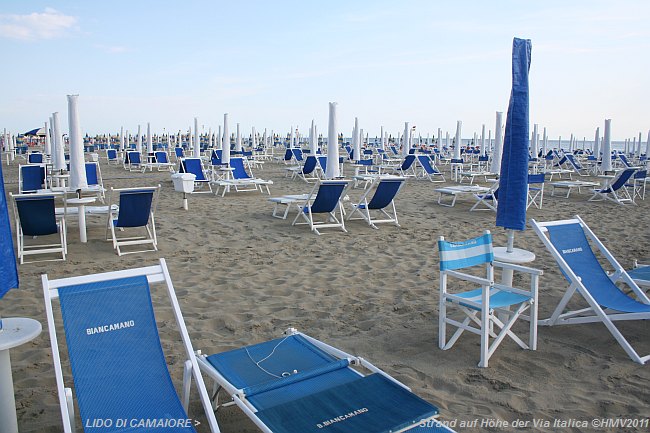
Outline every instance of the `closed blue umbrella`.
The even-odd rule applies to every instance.
[[[18,287],[18,276],[15,257],[7,203],[5,193],[4,182],[2,174],[2,164],[0,164],[0,299],[11,289]]]
[[[507,116],[499,184],[499,192],[496,225],[509,230],[524,230],[526,223],[528,164],[529,155],[528,150],[529,126],[529,87],[528,78],[531,56],[531,40],[514,38],[512,54],[512,88]],[[508,249],[512,248],[513,233],[509,232]]]

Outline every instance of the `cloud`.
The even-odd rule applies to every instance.
[[[78,21],[76,17],[72,16],[66,15],[52,8],[45,8],[44,12],[40,13],[36,12],[29,14],[20,15],[16,14],[0,14],[0,37],[30,41],[46,39],[51,39],[63,36],[68,31],[74,29]]]
[[[100,49],[110,54],[118,54],[128,52],[132,50],[128,47],[120,46],[97,45],[96,45],[95,44],[95,48]]]

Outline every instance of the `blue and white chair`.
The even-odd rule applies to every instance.
[[[624,336],[615,324],[616,321],[650,320],[650,299],[579,216],[572,219],[544,222],[531,221],[534,230],[556,261],[570,285],[549,319],[540,320],[540,325],[552,326],[569,324],[602,323],[634,362],[645,364],[650,360],[650,355],[640,356]],[[587,302],[588,307],[575,310],[568,308],[569,302],[577,293]],[[611,273],[606,272],[592,249],[592,243],[613,269]],[[617,283],[624,284],[630,290],[629,294],[618,287]],[[609,343],[603,340],[600,347],[606,347]]]
[[[440,257],[439,341],[439,347],[444,350],[451,349],[465,330],[479,335],[481,353],[478,367],[488,367],[489,360],[503,340],[508,337],[524,349],[536,350],[537,340],[537,315],[538,281],[542,271],[527,267],[494,261],[491,233],[487,231],[482,236],[462,242],[450,242],[441,237],[438,242]],[[494,281],[494,267],[530,274],[530,289],[526,290],[503,285]],[[524,343],[511,329],[514,324],[528,310],[529,327],[528,344]],[[449,281],[451,277],[463,281],[463,285],[471,284],[480,288],[456,293],[449,292]],[[485,278],[458,271],[477,266],[485,266]],[[447,328],[448,324],[457,328],[451,338],[447,339]],[[450,306],[455,306],[462,317],[458,318],[451,315]]]
[[[199,352],[197,360],[201,371],[214,382],[214,390],[225,390],[230,399],[221,404],[215,400],[214,404],[217,409],[236,404],[263,433],[314,433],[331,431],[341,433],[399,432],[408,431],[414,433],[449,433],[454,431],[436,421],[439,409],[412,393],[409,388],[365,359],[345,352],[291,328],[280,338],[208,356]]]
[[[201,158],[182,158],[179,162],[179,173],[190,173],[195,175],[195,191],[194,193],[211,193],[213,192],[210,181],[203,168],[202,162]],[[204,185],[207,186],[207,190],[203,191],[196,191],[196,190],[201,189]]]
[[[317,170],[318,162],[316,156],[310,155],[306,157],[303,165],[299,166],[291,166],[286,168],[286,175],[291,177],[292,180],[298,177],[302,178],[305,182],[309,183],[318,179]]]
[[[104,204],[105,198],[105,189],[103,185],[103,180],[99,163],[95,162],[86,162],[85,167],[87,183],[88,187],[84,191],[96,193],[99,200]]]
[[[349,181],[345,180],[320,180],[313,188],[305,200],[300,202],[297,206],[298,213],[294,219],[291,225],[304,224],[309,224],[311,230],[318,235],[320,235],[319,229],[328,228],[338,228],[346,232],[343,209],[341,202],[344,193],[347,189],[349,185]],[[314,219],[317,214],[322,214],[324,218],[321,222]],[[305,220],[302,222],[298,222],[299,219]],[[337,209],[340,216],[336,215]]]
[[[492,210],[496,213],[498,205],[499,187],[499,182],[497,181],[492,184],[487,192],[481,192],[473,193],[474,198],[476,199],[476,203],[470,208],[470,211]]]
[[[62,193],[36,194],[19,194],[15,195],[10,193],[14,207],[18,257],[20,264],[25,264],[25,256],[45,254],[49,255],[56,254],[61,254],[62,258],[54,260],[65,260],[67,252],[67,237],[65,217],[66,212],[65,201]],[[56,215],[55,198],[60,198],[63,203],[63,211],[61,215]],[[42,236],[57,237],[59,242],[46,244],[40,243]]]
[[[42,280],[57,391],[64,433],[73,433],[79,420],[84,432],[153,432],[196,433],[194,420],[188,417],[191,377],[195,380],[209,429],[213,433],[220,432],[179,305],[177,298],[164,258],[158,265],[91,275],[54,279],[42,275]],[[159,284],[165,287],[186,360],[183,364],[183,375],[186,386],[182,386],[182,398],[176,391],[168,367],[158,331],[150,286]],[[57,299],[64,332],[59,330],[54,315]],[[61,352],[69,361],[70,369],[62,369]],[[79,416],[75,415],[76,406],[79,410]],[[71,370],[72,380],[66,374]]]
[[[628,182],[632,177],[636,170],[635,168],[627,168],[616,173],[615,177],[604,186],[593,190],[593,195],[588,201],[598,201],[609,200],[622,205],[630,203],[635,204],[633,197],[630,194],[626,186]]]
[[[417,162],[420,169],[417,175],[418,178],[422,178],[430,180],[432,182],[446,182],[445,178],[442,172],[438,171],[433,164],[431,157],[428,155],[417,155]]]
[[[386,223],[391,223],[399,227],[394,199],[405,183],[406,178],[390,176],[392,177],[380,177],[376,178],[372,185],[367,189],[357,203],[352,203],[352,212],[347,216],[346,220],[364,219],[372,228],[379,229],[375,224]],[[374,217],[373,214],[379,213],[380,217]],[[359,216],[355,217],[358,212]]]
[[[154,215],[161,185],[154,187],[111,189],[107,208],[108,216],[106,232],[107,240],[112,240],[113,246],[119,256],[138,252],[157,251],[157,239]],[[121,248],[135,245],[151,245],[149,249],[125,252]],[[129,231],[129,236],[117,236],[124,231]],[[135,235],[136,230],[142,234]],[[110,230],[111,238],[107,238]]]
[[[527,202],[527,209],[532,205],[539,209],[542,209],[543,203],[545,175],[545,173],[539,173],[537,174],[529,174],[528,177]]]
[[[223,187],[222,198],[228,192],[233,189],[238,192],[245,191],[256,191],[258,190],[263,193],[265,187],[267,194],[270,194],[269,184],[270,186],[274,183],[270,180],[266,180],[254,177],[247,169],[245,165],[245,161],[243,157],[231,157],[229,165],[232,170],[232,178],[217,180],[211,182],[217,185],[217,189],[214,193],[218,195],[220,187]]]
[[[35,192],[46,188],[46,169],[44,165],[29,164],[31,165],[19,165],[19,194],[26,193]]]
[[[142,162],[140,153],[137,151],[126,151],[125,155],[123,163],[124,163],[124,168],[132,172],[134,171],[138,171],[145,172],[146,166]]]
[[[119,155],[117,150],[115,149],[107,149],[106,152],[107,163],[110,164],[119,165]]]

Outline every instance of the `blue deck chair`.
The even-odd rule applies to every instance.
[[[528,177],[527,205],[527,209],[532,205],[539,209],[542,209],[543,202],[545,175],[543,172],[538,174],[529,174]]]
[[[639,169],[635,171],[630,181],[626,184],[626,188],[629,188],[633,191],[632,196],[633,201],[637,197],[643,200],[645,199],[645,194],[647,179],[647,170],[643,169]]]
[[[16,231],[18,258],[21,264],[31,262],[25,262],[25,257],[30,255],[45,254],[61,254],[62,258],[53,260],[65,260],[67,252],[67,236],[65,218],[66,208],[62,193],[36,194],[11,194],[14,211]],[[58,243],[42,244],[39,237],[57,235],[59,239]],[[55,197],[61,198],[64,204],[63,213],[56,216]],[[38,238],[39,243],[35,243]]]
[[[385,223],[391,223],[399,227],[394,199],[405,183],[406,178],[400,177],[377,177],[371,186],[364,193],[357,203],[351,204],[352,208],[352,212],[347,216],[346,220],[363,219],[372,227],[378,229],[376,224]],[[384,219],[373,218],[372,213],[379,213]],[[360,217],[355,217],[355,213],[359,213]],[[371,199],[370,197],[371,191],[373,194]]]
[[[418,178],[422,178],[430,180],[432,182],[444,182],[446,181],[444,176],[441,172],[437,170],[433,164],[431,157],[428,155],[417,155],[417,162],[421,170],[417,176]]]
[[[302,163],[303,159],[303,154],[302,149],[298,148],[293,148],[291,149],[293,160],[295,160],[298,164]]]
[[[183,147],[175,147],[174,150],[175,153],[174,154],[178,162],[179,160],[185,157]]]
[[[317,157],[318,161],[319,177],[324,180],[327,167],[327,158],[326,154],[325,156],[322,155]]]
[[[213,192],[210,181],[207,177],[203,169],[202,162],[200,158],[181,158],[179,164],[179,173],[190,173],[196,175],[195,181],[195,193],[211,193]],[[204,186],[207,186],[208,190],[204,191],[196,191]]]
[[[636,282],[639,287],[650,287],[650,264],[639,264],[635,259],[634,268],[627,271],[630,277]]]
[[[439,412],[437,408],[414,394],[403,384],[362,358],[349,354],[293,329],[288,329],[280,338],[208,356],[200,354],[197,359],[200,369],[215,383],[215,389],[224,389],[232,399],[217,408],[234,403],[265,433],[312,433],[329,431],[339,433],[377,433],[381,432],[448,433],[454,431],[439,424],[435,419]]]
[[[78,420],[86,433],[115,432],[143,432],[196,433],[194,420],[188,417],[190,387],[184,388],[180,399],[174,387],[161,344],[153,306],[150,284],[164,283],[184,349],[184,380],[190,385],[192,375],[196,382],[199,395],[211,432],[220,433],[218,427],[171,280],[163,258],[158,265],[91,275],[50,280],[46,274],[42,276],[45,304],[54,365],[55,377],[64,433],[73,433]],[[69,386],[60,362],[59,340],[64,341],[63,352],[68,355],[75,392]],[[55,302],[58,297],[64,332],[58,332],[54,316]],[[79,418],[74,414],[75,406],[79,407]]]
[[[346,233],[343,209],[341,202],[342,197],[349,184],[348,180],[320,180],[313,188],[305,201],[299,203],[297,206],[298,213],[292,223],[292,225],[303,224],[309,224],[311,230],[320,236],[319,229],[326,228],[339,228]],[[317,214],[324,215],[324,221],[315,221],[313,217]],[[337,208],[340,214],[340,218],[336,216]],[[297,222],[301,217],[305,222]]]
[[[37,191],[46,187],[46,170],[44,165],[19,165],[19,193],[37,192]]]
[[[408,154],[404,159],[400,165],[396,167],[392,167],[392,171],[397,174],[403,177],[415,177],[416,175],[415,168],[414,164],[416,160],[416,155],[412,154]],[[385,168],[391,168],[390,166]]]
[[[310,155],[306,157],[303,166],[294,166],[286,168],[287,175],[291,175],[292,180],[299,177],[309,184],[313,180],[318,180],[317,171],[318,162],[316,156]]]
[[[155,187],[111,189],[107,209],[108,215],[106,232],[107,240],[112,240],[114,248],[119,256],[138,252],[157,251],[157,239],[154,215],[160,188],[160,184]],[[121,248],[133,245],[152,245],[149,249],[125,252]],[[131,233],[137,230],[142,234],[117,237],[117,232],[127,231]],[[110,229],[111,238],[107,237]]]
[[[118,151],[115,149],[107,149],[106,152],[107,163],[109,164],[113,164],[117,165],[119,164]]]
[[[629,181],[636,170],[635,168],[628,168],[618,172],[614,178],[604,187],[593,190],[593,195],[588,201],[596,201],[609,200],[622,205],[629,203],[634,204],[635,203],[626,186]]]
[[[145,168],[141,161],[141,156],[139,152],[135,151],[129,151],[125,153],[124,164],[124,168],[132,172],[135,171],[139,171],[144,172]]]
[[[485,192],[473,193],[474,198],[476,199],[476,203],[470,208],[470,211],[492,210],[496,213],[498,205],[499,187],[499,182],[495,182],[489,187],[489,191]]]
[[[633,168],[638,169],[641,167],[633,165],[629,160],[628,160],[626,155],[622,153],[620,153],[619,156],[619,158],[624,168]]]
[[[98,162],[86,162],[85,165],[86,176],[88,188],[83,191],[95,192],[99,200],[104,204],[105,194],[105,189],[103,185],[103,180],[101,174],[101,170]]]
[[[246,168],[245,166],[243,157],[232,157],[230,160],[230,167],[232,170],[232,179],[224,179],[213,181],[218,187],[215,194],[219,194],[219,188],[223,187],[222,197],[233,188],[238,192],[245,191],[257,191],[264,192],[264,188],[266,188],[266,193],[270,195],[269,185],[274,183],[270,180],[266,180],[254,177]]]
[[[632,360],[643,365],[650,360],[650,355],[640,356],[615,325],[614,321],[633,320],[650,320],[650,300],[613,256],[579,216],[572,219],[546,222],[531,221],[533,228],[548,250],[553,256],[570,285],[549,319],[540,321],[540,325],[552,325],[595,323],[602,322]],[[580,294],[588,304],[587,308],[576,310],[567,310],[567,304],[576,293]],[[602,266],[592,249],[592,242],[613,268],[614,273],[608,274]],[[617,282],[626,284],[634,297],[627,294],[617,286]],[[603,342],[602,347],[606,347],[608,343]]]
[[[589,175],[589,171],[578,162],[573,154],[566,154],[565,157],[569,165],[568,165],[574,172],[580,176],[587,176]]]
[[[153,153],[153,162],[147,164],[147,166],[151,171],[155,167],[159,171],[167,171],[174,172],[174,164],[170,162],[167,152],[163,150],[158,150]]]
[[[31,164],[40,164],[44,163],[43,157],[43,153],[34,152],[29,154],[28,155],[28,163]]]
[[[537,315],[538,281],[542,271],[523,266],[503,263],[494,260],[491,234],[488,230],[482,236],[462,242],[450,242],[441,237],[438,242],[440,257],[439,346],[444,351],[453,346],[465,330],[480,335],[481,345],[481,353],[479,367],[488,367],[488,361],[505,337],[509,337],[523,349],[536,350],[537,338]],[[499,267],[529,274],[531,282],[529,290],[510,287],[494,282],[494,267]],[[511,331],[512,326],[525,310],[530,312],[528,344],[525,343]],[[449,293],[448,282],[450,277],[456,278],[480,287],[476,289],[457,293]],[[485,265],[485,277],[479,277],[465,273],[458,270]],[[463,315],[458,319],[452,318],[447,310],[450,304],[456,306]],[[451,338],[447,339],[447,324],[457,328]],[[495,329],[500,330],[497,335]],[[490,345],[490,338],[494,339]]]

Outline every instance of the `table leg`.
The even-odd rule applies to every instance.
[[[86,223],[85,210],[85,205],[79,205],[78,212],[78,221],[79,225],[80,241],[83,243],[87,243]]]
[[[0,351],[0,433],[18,433],[14,392],[12,375],[9,350]]]

